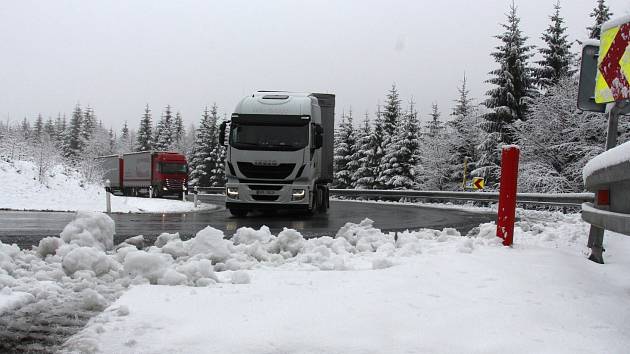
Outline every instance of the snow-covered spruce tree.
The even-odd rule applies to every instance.
[[[65,114],[64,115],[58,114],[58,115],[55,121],[55,144],[59,149],[63,149],[63,147],[65,143],[66,132],[67,128],[67,120]]]
[[[526,44],[527,37],[523,35],[519,27],[520,19],[517,15],[517,9],[515,5],[511,4],[506,23],[501,25],[506,31],[495,37],[500,40],[500,45],[496,47],[496,51],[491,54],[500,67],[490,72],[491,77],[487,82],[496,86],[487,92],[488,99],[483,103],[490,111],[484,114],[481,126],[487,133],[486,138],[480,145],[481,154],[477,169],[472,172],[478,176],[485,177],[488,182],[497,182],[500,163],[500,150],[502,144],[512,144],[516,138],[512,125],[518,121],[525,120],[532,99],[537,93],[533,88],[532,70],[529,66],[528,61],[532,55],[531,52],[532,46]]]
[[[74,109],[70,121],[69,126],[66,131],[64,139],[63,148],[63,153],[64,157],[71,159],[78,157],[84,149],[84,141],[82,137],[83,125],[83,113],[81,108],[79,104],[77,104]]]
[[[383,116],[379,106],[377,106],[377,110],[373,128],[361,145],[361,149],[365,155],[364,160],[360,163],[361,174],[355,177],[356,184],[358,188],[373,189],[382,189],[383,187],[377,179],[381,170],[381,162],[383,158],[384,152],[382,148],[384,139],[383,122]]]
[[[44,131],[44,124],[42,115],[39,113],[34,125],[33,130],[33,139],[35,139],[35,141],[41,141],[42,135]]]
[[[421,187],[426,190],[443,190],[448,189],[450,179],[452,172],[452,167],[449,162],[452,156],[450,149],[451,144],[448,138],[450,134],[446,131],[446,125],[440,118],[441,114],[437,104],[433,102],[429,121],[425,127],[425,132],[423,135],[420,143],[422,147],[420,150],[419,163],[417,167],[416,180]]]
[[[388,189],[414,189],[416,186],[416,168],[419,162],[420,132],[417,116],[413,101],[410,101],[409,111],[401,117],[397,130],[386,149],[385,153],[383,170],[381,174],[386,181],[385,186]]]
[[[96,118],[94,111],[89,105],[83,112],[83,118],[81,128],[81,137],[86,145],[93,136],[97,127]]]
[[[56,134],[55,127],[55,125],[51,117],[49,116],[45,123],[44,122],[43,134],[49,137],[51,141],[53,141],[54,142]]]
[[[353,187],[359,189],[371,189],[374,179],[373,169],[370,165],[370,156],[372,149],[370,145],[372,132],[369,119],[369,115],[366,111],[364,120],[361,128],[357,131],[354,150],[355,154],[353,160],[358,163],[358,167],[353,174],[352,179],[354,183]]]
[[[149,151],[153,148],[152,129],[152,124],[151,111],[148,104],[146,104],[143,116],[142,116],[136,139],[136,144],[135,151]]]
[[[441,114],[437,103],[432,103],[432,106],[430,115],[430,119],[426,125],[426,134],[432,137],[436,136],[444,131],[446,125],[440,119]]]
[[[389,174],[385,174],[385,172],[394,161],[389,161],[386,153],[389,146],[394,143],[395,140],[400,138],[397,135],[402,115],[401,101],[397,90],[395,84],[394,84],[386,96],[386,102],[382,116],[383,139],[381,144],[381,160],[379,170],[376,181],[378,188],[388,188],[391,184],[390,179],[393,177]]]
[[[560,7],[559,2],[554,5],[554,14],[550,16],[551,23],[541,38],[547,45],[538,49],[543,58],[535,63],[539,65],[534,70],[537,83],[540,88],[545,89],[550,86],[557,84],[561,77],[573,75],[576,71],[571,67],[575,60],[575,54],[571,52],[571,43],[569,42],[565,33],[567,28],[563,26],[564,20],[560,15]]]
[[[177,112],[175,118],[173,125],[173,134],[172,138],[173,142],[172,145],[172,149],[178,152],[183,153],[185,152],[184,142],[185,134],[185,129],[183,124],[183,120],[180,112]]]
[[[157,125],[154,134],[154,140],[153,149],[161,151],[167,151],[172,148],[173,140],[173,119],[171,107],[169,104],[165,108],[164,114],[162,115],[160,120]]]
[[[589,39],[600,39],[601,32],[601,28],[602,24],[610,19],[613,15],[609,8],[605,3],[605,0],[597,0],[596,6],[593,11],[590,15],[590,17],[594,18],[595,22],[592,26],[586,28],[589,32]]]
[[[197,133],[195,142],[193,146],[192,158],[190,160],[190,181],[191,185],[206,187],[211,185],[211,178],[215,170],[215,164],[212,159],[213,153],[217,144],[217,112],[216,104],[212,106],[213,115],[206,107],[203,113]]]
[[[215,102],[210,110],[211,122],[214,128],[213,133],[214,144],[209,159],[210,165],[211,167],[209,179],[210,186],[225,186],[225,163],[226,151],[225,147],[219,144],[219,133],[220,131],[219,126],[220,124],[219,119],[218,108]],[[225,115],[223,119],[226,119]]]
[[[132,151],[133,147],[133,141],[131,138],[130,132],[127,121],[125,121],[123,126],[121,130],[121,133],[119,137],[116,142],[115,153],[127,153]]]
[[[358,162],[353,159],[355,153],[356,141],[356,137],[353,125],[352,109],[350,109],[348,114],[342,113],[341,122],[335,134],[334,159],[334,166],[333,185],[337,188],[343,189],[352,188],[354,185],[353,175],[358,167]]]
[[[24,117],[20,125],[20,131],[22,135],[25,140],[29,140],[32,136],[32,128],[29,121],[28,121],[26,117]]]
[[[467,85],[466,76],[464,75],[461,86],[458,89],[459,96],[455,101],[455,106],[451,115],[453,119],[447,123],[447,127],[450,137],[449,141],[451,145],[449,149],[451,152],[450,165],[452,166],[451,183],[455,186],[463,181],[464,165],[466,161],[468,174],[475,169],[478,158],[477,146],[480,144],[483,133],[479,127],[478,120],[478,111],[473,99],[469,97],[469,92]]]

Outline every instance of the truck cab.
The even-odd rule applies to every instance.
[[[242,99],[236,107],[230,121],[221,124],[220,143],[225,145],[227,125],[229,124],[229,133],[227,137],[226,172],[226,206],[234,216],[245,216],[249,211],[269,209],[299,209],[309,213],[316,211],[324,212],[329,206],[329,184],[332,180],[334,113],[334,94],[297,93],[278,91],[259,91]]]

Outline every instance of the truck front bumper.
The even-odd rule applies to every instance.
[[[226,207],[237,209],[271,209],[275,208],[282,209],[305,209],[309,207],[312,196],[312,189],[309,185],[293,184],[273,184],[251,183],[226,183]]]

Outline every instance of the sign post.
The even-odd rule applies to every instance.
[[[503,239],[503,245],[507,246],[511,246],[513,242],[517,189],[518,168],[519,162],[520,148],[515,145],[507,145],[502,147],[501,170],[500,182],[499,201],[497,219],[497,237]]]

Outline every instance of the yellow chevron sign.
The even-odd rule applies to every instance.
[[[595,97],[595,103],[608,103],[628,99],[630,99],[630,20],[630,16],[606,23],[602,26],[598,62],[598,70],[596,78]]]

